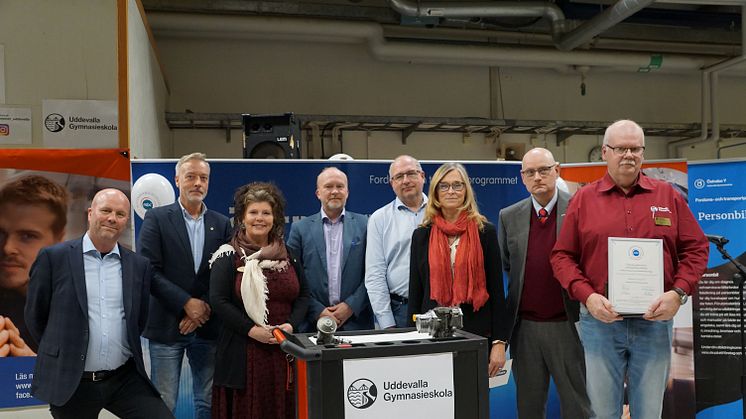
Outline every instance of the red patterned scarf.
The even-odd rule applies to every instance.
[[[458,219],[453,223],[446,221],[440,214],[433,218],[429,242],[429,263],[431,292],[429,297],[442,306],[452,306],[464,303],[470,303],[474,307],[474,311],[478,311],[487,301],[489,297],[486,288],[486,280],[483,255],[477,224],[475,220],[467,218],[466,212],[462,211]],[[448,236],[461,236],[457,249],[454,268],[452,273]]]

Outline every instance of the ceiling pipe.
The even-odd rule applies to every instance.
[[[656,0],[619,0],[613,5],[568,33],[567,23],[564,14],[559,7],[552,3],[542,2],[435,2],[422,2],[415,0],[388,0],[394,10],[405,16],[424,17],[543,17],[549,20],[555,45],[562,51],[570,51],[590,41],[599,34],[624,20],[652,3]]]
[[[561,52],[554,48],[537,48],[427,44],[412,42],[389,41],[385,39],[381,25],[369,22],[351,22],[317,19],[258,16],[223,16],[157,12],[148,14],[148,20],[157,36],[165,37],[231,39],[266,39],[299,42],[323,42],[348,44],[365,43],[373,57],[381,61],[394,62],[488,67],[492,66],[541,68],[557,70],[586,65],[602,71],[606,68],[622,71],[637,72],[650,67],[653,54],[632,52],[596,51],[581,51]],[[686,72],[697,71],[712,64],[714,57],[682,54],[663,55],[662,67],[655,72]]]
[[[500,30],[482,29],[430,28],[389,25],[383,25],[384,36],[388,38],[442,42],[454,41],[463,43],[482,44],[488,43],[506,45],[514,45],[526,47],[548,47],[554,45],[550,35],[543,33],[513,32]],[[675,41],[661,41],[599,38],[592,41],[593,50],[619,50],[637,52],[673,53],[684,54],[709,55],[722,58],[732,56],[735,46],[726,44],[698,43]]]
[[[746,142],[741,142],[739,143],[731,144],[723,146],[718,147],[717,150],[716,158],[719,159],[721,158],[721,150],[729,148],[738,147],[746,145]]]
[[[567,29],[565,16],[561,9],[553,3],[534,1],[521,2],[517,1],[487,2],[424,2],[412,0],[388,0],[391,7],[402,15],[414,17],[498,17],[509,18],[542,17],[549,20],[552,36],[556,43],[560,37]]]
[[[562,35],[557,47],[563,51],[570,51],[590,41],[601,33],[621,22],[654,2],[656,0],[619,0],[619,1],[584,23],[572,31]]]

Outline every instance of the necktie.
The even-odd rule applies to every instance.
[[[548,213],[546,209],[545,208],[541,208],[538,213],[538,219],[541,223],[545,223],[547,221],[548,217]]]

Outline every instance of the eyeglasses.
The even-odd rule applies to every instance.
[[[411,170],[413,171],[408,171],[403,173],[399,173],[395,175],[394,175],[390,178],[395,182],[399,182],[403,181],[405,177],[409,180],[413,181],[420,177],[420,171],[416,170]]]
[[[529,169],[521,170],[520,173],[524,176],[528,178],[533,178],[537,172],[541,177],[545,177],[549,175],[556,165],[556,163],[549,166],[541,167],[537,169]]]
[[[635,155],[641,155],[645,149],[645,146],[637,147],[616,147],[608,145],[604,145],[613,151],[617,155],[621,156],[625,155],[628,151]]]
[[[446,192],[450,189],[452,189],[457,192],[462,191],[465,187],[465,183],[456,181],[456,182],[451,183],[443,182],[439,182],[437,186],[438,190],[441,192]]]

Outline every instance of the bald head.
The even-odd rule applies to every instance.
[[[317,176],[317,184],[316,195],[322,205],[324,212],[330,219],[335,220],[340,216],[344,208],[349,193],[347,177],[344,172],[334,167],[327,167]]]
[[[641,146],[644,146],[645,142],[644,133],[643,129],[635,122],[631,120],[618,120],[607,127],[604,134],[603,145],[609,145],[611,140],[613,143],[613,138],[618,137],[633,137],[639,140]]]
[[[636,183],[642,165],[645,142],[643,129],[636,123],[630,120],[621,120],[613,123],[606,129],[603,142],[602,157],[607,163],[607,170],[614,183],[626,192]]]
[[[406,206],[415,211],[419,208],[423,201],[423,191],[425,180],[425,175],[419,162],[414,158],[408,155],[402,155],[393,160],[389,170],[390,183],[394,192],[397,196]]]
[[[325,167],[320,173],[317,177],[317,189],[323,184],[324,180],[330,177],[339,177],[344,179],[345,186],[347,183],[347,178],[346,174],[339,169],[335,167]]]
[[[130,213],[130,203],[127,197],[124,193],[116,189],[110,188],[99,191],[94,197],[92,201],[91,206],[88,210],[88,219],[89,225],[88,234],[97,250],[102,253],[107,253],[113,249],[122,233],[126,228]]]
[[[396,175],[395,170],[396,169],[403,166],[416,168],[418,170],[422,170],[421,166],[418,160],[411,156],[407,155],[400,155],[393,160],[390,166],[389,171],[389,175],[392,176]]]
[[[556,191],[556,182],[559,176],[559,167],[550,151],[543,148],[535,148],[528,151],[524,156],[522,160],[522,168],[521,172],[523,182],[528,192],[543,206],[547,205],[555,195]]]
[[[548,150],[544,148],[537,147],[532,149],[525,153],[522,162],[522,169],[525,169],[527,162],[529,163],[537,161],[544,163],[548,166],[556,163],[552,153]]]

